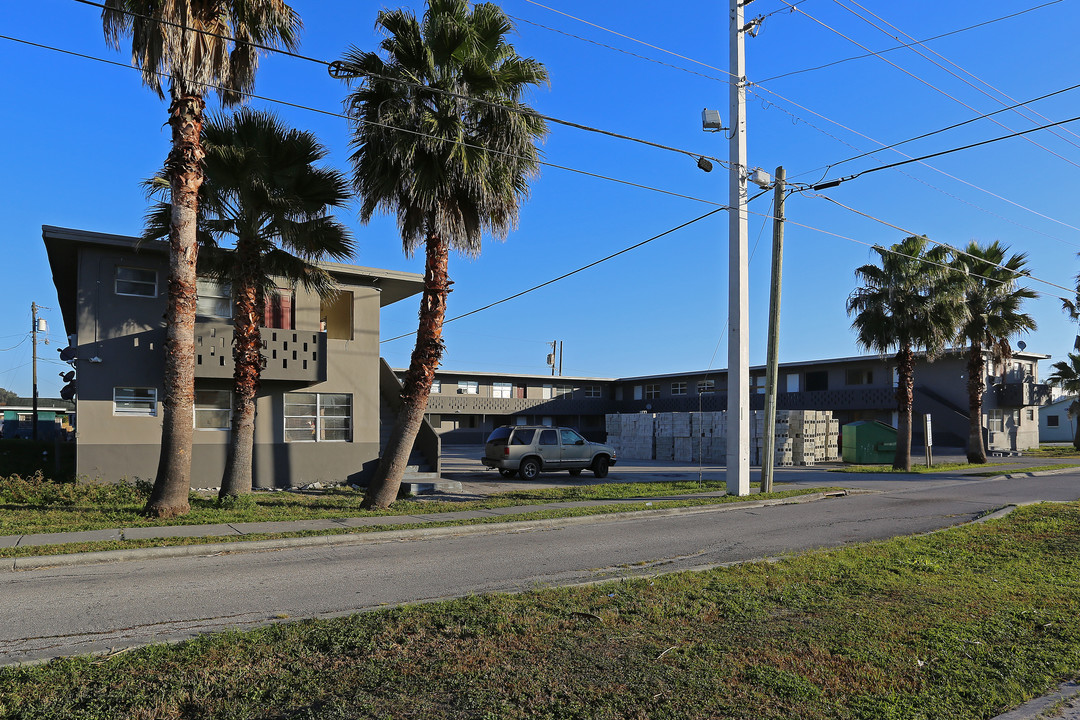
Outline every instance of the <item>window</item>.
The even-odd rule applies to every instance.
[[[114,391],[114,415],[156,416],[156,388],[116,387]]]
[[[828,375],[827,371],[814,371],[805,373],[805,387],[808,392],[828,390]]]
[[[541,434],[539,440],[539,445],[558,445],[558,437],[555,429],[546,429],[541,431]]]
[[[673,382],[671,385],[671,394],[674,396],[683,396],[687,394],[687,382],[683,381],[684,382]]]
[[[873,384],[873,374],[872,370],[866,369],[848,369],[845,374],[845,380],[847,385],[869,385]]]
[[[715,380],[702,380],[697,382],[697,394],[711,394],[715,392]]]
[[[602,390],[600,386],[593,385],[589,385],[584,387],[585,398],[602,398]]]
[[[28,433],[32,432],[33,420],[33,413],[18,413],[18,429],[20,433]]]
[[[157,297],[157,274],[156,270],[116,266],[114,289],[117,295],[148,297]]]
[[[566,428],[560,429],[561,440],[563,445],[574,445],[580,442],[584,444],[584,438],[574,430]]]
[[[265,301],[263,327],[289,330],[294,329],[294,299],[293,292],[288,289],[279,288],[267,294]]]
[[[660,384],[649,384],[645,386],[645,399],[651,400],[652,399],[658,399],[660,396]]]
[[[1028,407],[1025,411],[1027,421],[1035,421],[1034,409]]]
[[[194,405],[195,429],[229,429],[231,417],[231,392],[227,390],[205,390],[195,389]]]
[[[212,280],[199,278],[196,283],[197,289],[197,297],[196,314],[201,317],[232,318],[231,286],[227,283],[222,283]]]
[[[332,298],[320,300],[320,330],[326,332],[328,339],[353,340],[353,293],[349,291],[339,290]]]
[[[542,399],[552,399],[554,396],[554,389],[552,385],[546,384],[542,386],[542,390],[541,395]]]
[[[492,392],[492,396],[496,398],[504,398],[508,399],[513,397],[513,383],[497,382],[493,383]]]
[[[479,386],[478,381],[472,380],[460,380],[458,383],[458,394],[478,394]]]
[[[431,393],[442,393],[441,380],[435,379],[432,383],[431,389]]]
[[[1059,427],[1060,420],[1060,416],[1056,415],[1048,415],[1046,418],[1047,423],[1047,427],[1052,427],[1054,428]]]
[[[766,377],[763,375],[761,376],[756,376],[753,380],[754,388],[756,394],[765,394]]]
[[[569,386],[557,386],[555,389],[555,397],[572,396],[573,388]]]
[[[799,392],[799,375],[794,373],[786,375],[786,391],[790,393]]]
[[[311,393],[286,393],[284,397],[285,423],[285,440],[289,442],[351,442],[351,394]]]
[[[510,444],[515,445],[531,445],[536,431],[530,428],[516,430],[513,435]]]
[[[988,429],[992,432],[1004,432],[1004,412],[1000,409],[994,409],[989,411],[988,416]]]

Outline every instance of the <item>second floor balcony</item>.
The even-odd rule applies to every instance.
[[[997,397],[997,403],[999,407],[1045,406],[1051,403],[1051,389],[1049,385],[1030,382],[1006,382],[993,386]]]
[[[312,384],[325,381],[327,376],[327,363],[326,359],[327,333],[269,328],[261,328],[263,366],[261,377],[262,381],[286,381]],[[195,340],[196,359],[195,378],[211,378],[230,379],[233,375],[233,358],[232,354],[233,332],[231,325],[199,322],[196,327]]]

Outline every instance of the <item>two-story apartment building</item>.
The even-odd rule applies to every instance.
[[[316,481],[362,482],[373,472],[380,453],[380,384],[389,371],[379,357],[379,308],[422,291],[421,275],[330,263],[325,265],[341,290],[331,300],[283,283],[267,306],[262,332],[265,364],[257,406],[253,477],[256,487],[297,486]],[[69,342],[74,349],[77,387],[77,476],[107,479],[155,477],[161,437],[167,262],[166,244],[44,225],[43,236]],[[192,474],[194,486],[219,486],[228,446],[233,363],[230,290],[200,279],[196,339],[195,399]]]
[[[727,370],[711,370],[620,378],[586,378],[440,371],[428,405],[429,421],[448,443],[478,443],[497,425],[519,423],[538,423],[572,425],[593,439],[603,439],[605,413],[725,411],[727,403]],[[860,356],[780,364],[778,409],[829,410],[843,423],[859,420],[877,420],[896,425],[895,369],[892,357]],[[1018,351],[1004,368],[992,368],[983,400],[983,423],[988,450],[1010,452],[1038,446],[1038,407],[1049,402],[1049,387],[1038,382],[1038,361],[1049,356]],[[968,434],[968,405],[966,383],[966,351],[956,349],[930,362],[920,357],[916,371],[914,414],[931,414],[935,445],[965,446]],[[765,367],[751,367],[751,409],[764,410]],[[915,442],[922,442],[922,423],[914,423]]]

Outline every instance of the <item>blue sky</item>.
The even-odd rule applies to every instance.
[[[748,102],[749,164],[770,171],[783,164],[790,181],[813,182],[905,159],[885,150],[825,173],[826,165],[890,144],[999,109],[1002,105],[961,81],[1023,101],[1079,83],[1078,0],[1065,0],[926,43],[943,69],[905,48],[776,79],[769,78],[868,53],[895,47],[901,31],[921,40],[1037,7],[1041,1],[968,3],[805,0],[793,12],[783,0],[754,0],[746,17],[767,16],[757,37],[747,39]],[[821,193],[891,226],[808,194],[789,197],[780,349],[782,362],[859,354],[844,307],[858,266],[874,260],[870,245],[891,245],[913,231],[956,246],[998,240],[1028,255],[1035,278],[1071,288],[1080,265],[1080,204],[1076,199],[1080,122],[1005,141],[865,176]],[[167,104],[142,85],[135,71],[0,38],[0,154],[6,311],[0,318],[0,386],[30,394],[30,302],[45,306],[52,346],[41,346],[40,393],[55,397],[63,368],[53,348],[64,345],[62,323],[39,229],[45,224],[136,236],[146,205],[137,183],[159,167],[168,149]],[[444,369],[544,374],[549,341],[564,341],[563,374],[619,377],[726,366],[727,217],[722,213],[521,298],[447,325]],[[503,9],[517,20],[516,48],[548,65],[552,83],[531,94],[532,105],[544,114],[726,159],[726,138],[701,131],[701,108],[717,108],[728,120],[727,2],[504,0]],[[727,199],[727,174],[720,166],[707,175],[685,156],[553,124],[543,149],[546,162],[696,198],[684,198],[545,166],[507,242],[486,239],[480,258],[451,257],[450,316],[459,315],[592,262],[704,214]],[[109,50],[103,41],[99,9],[69,0],[41,0],[0,5],[0,35],[128,64],[128,53]],[[292,2],[305,23],[301,53],[333,61],[350,45],[374,49],[377,2]],[[345,88],[319,65],[281,55],[262,59],[256,94],[333,113],[340,112]],[[915,157],[1076,116],[1078,90],[1030,105],[1049,120],[1006,112],[971,124],[899,148]],[[770,250],[770,193],[750,205],[751,363],[764,362]],[[405,258],[392,217],[360,226],[354,209],[341,215],[356,233],[356,264],[422,273],[422,258]],[[1030,350],[1062,359],[1072,347],[1076,328],[1059,310],[1064,290],[1033,280],[1031,287],[1045,294],[1028,306],[1040,329],[1024,339]],[[347,171],[349,129],[345,119],[256,99],[295,127],[311,130],[331,149],[330,163]],[[411,298],[383,310],[383,339],[415,331],[417,303]],[[413,342],[408,338],[382,344],[382,353],[393,366],[406,366]],[[886,35],[850,11],[893,24]]]

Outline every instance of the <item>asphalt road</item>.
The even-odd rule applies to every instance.
[[[0,664],[40,660],[62,655],[108,651],[228,628],[245,628],[289,618],[335,616],[389,605],[494,591],[517,591],[541,586],[579,583],[638,574],[696,568],[929,531],[962,523],[1010,503],[1080,499],[1080,472],[1050,476],[991,480],[986,478],[849,480],[854,476],[829,475],[829,484],[869,485],[877,490],[818,502],[751,509],[735,506],[663,517],[610,516],[602,520],[547,527],[497,526],[488,534],[340,546],[223,554],[218,556],[143,560],[89,566],[0,572]]]

